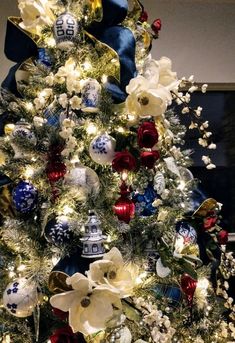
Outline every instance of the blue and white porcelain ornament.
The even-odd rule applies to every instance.
[[[76,37],[80,29],[79,23],[78,22],[76,18],[71,13],[65,12],[60,15],[57,19],[54,25],[54,39],[55,37],[57,47],[62,50],[67,50],[72,47],[73,47],[75,42],[76,42]]]
[[[184,243],[188,243],[193,244],[197,243],[197,233],[195,229],[186,221],[183,220],[176,223],[176,228],[177,234],[183,237],[184,239]]]
[[[145,190],[141,193],[136,192],[132,197],[132,198],[135,203],[135,207],[136,211],[135,210],[136,215],[143,216],[143,217],[148,216],[154,215],[157,211],[157,208],[152,205],[155,200],[159,197],[157,193],[154,189],[152,184],[150,183]]]
[[[20,318],[24,318],[32,315],[39,301],[39,293],[35,282],[29,280],[25,278],[20,278],[7,285],[3,295],[3,305],[6,310],[12,315]]]
[[[62,216],[56,216],[49,220],[46,225],[44,231],[45,238],[46,238],[48,242],[57,246],[65,245],[66,244],[70,243],[73,238],[74,234],[73,235],[74,225],[73,221],[66,216],[64,215],[60,215]]]
[[[115,153],[116,144],[116,140],[112,137],[106,133],[102,133],[104,134],[99,135],[94,138],[90,144],[89,151],[90,156],[94,162],[95,162],[102,165],[107,165],[112,163]]]
[[[32,126],[23,119],[16,123],[11,135],[12,139],[11,146],[13,148],[14,152],[14,158],[17,159],[31,157],[31,155],[25,148],[20,145],[20,142],[16,142],[15,139],[20,140],[18,141],[22,140],[22,142],[27,143],[33,147],[36,146],[37,142],[36,136],[32,130]]]
[[[17,186],[13,189],[12,198],[13,198],[13,202],[17,211],[23,214],[25,214],[29,213],[35,209],[37,205],[38,201],[38,192],[34,185],[26,181],[20,181]]]
[[[48,53],[47,49],[43,48],[38,48],[38,61],[37,59],[38,63],[39,63],[43,65],[48,68],[50,68],[52,66],[52,62],[51,57]]]
[[[96,113],[99,109],[100,100],[101,94],[101,86],[97,80],[90,78],[82,82],[82,91],[81,89],[82,95],[82,101],[81,108],[83,112]]]
[[[76,162],[74,168],[70,169],[67,173],[64,178],[64,184],[67,186],[73,187],[74,190],[75,186],[78,191],[81,187],[81,191],[82,190],[89,195],[96,196],[99,194],[100,188],[100,183],[99,178],[95,171],[90,168],[85,166],[78,162]]]

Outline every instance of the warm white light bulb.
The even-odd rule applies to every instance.
[[[94,135],[96,134],[98,130],[95,124],[91,123],[90,122],[86,129],[88,135]]]

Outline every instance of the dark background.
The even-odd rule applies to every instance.
[[[223,218],[223,226],[230,232],[235,232],[235,91],[209,91],[206,93],[196,92],[192,94],[192,100],[190,104],[193,107],[201,106],[203,109],[202,113],[203,119],[209,121],[209,128],[207,129],[213,133],[212,140],[217,146],[217,150],[209,150],[202,147],[197,143],[199,136],[196,130],[188,130],[185,140],[185,147],[190,148],[194,150],[193,158],[194,162],[194,166],[190,168],[195,178],[201,179],[201,187],[209,197],[215,198],[218,202],[223,203],[223,206],[221,214]],[[210,153],[213,163],[217,165],[216,169],[207,170],[201,159],[202,155],[207,155]],[[190,117],[181,114],[182,121],[185,123],[190,123]]]

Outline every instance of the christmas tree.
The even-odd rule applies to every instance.
[[[202,107],[190,107],[190,96],[198,87],[192,77],[179,79],[173,70],[171,60],[166,57],[156,60],[151,57],[151,47],[161,28],[161,21],[157,18],[151,25],[147,22],[148,16],[139,0],[18,0],[20,16],[8,18],[5,48],[6,56],[17,64],[12,67],[2,85],[0,101],[0,176],[1,183],[0,210],[1,218],[0,239],[1,289],[0,334],[1,342],[28,343],[32,342],[73,343],[89,342],[144,343],[190,342],[205,343],[235,341],[235,308],[229,287],[229,278],[235,275],[235,264],[232,253],[226,252],[228,233],[220,227],[220,205],[215,199],[207,197],[200,189],[189,168],[192,164],[191,151],[184,148],[184,136],[187,129],[180,121],[184,116],[190,118],[189,128],[199,133],[198,143],[206,149],[215,149],[208,123],[201,115]],[[208,169],[215,168],[208,153],[201,157]],[[203,85],[200,91],[205,92],[208,85]]]

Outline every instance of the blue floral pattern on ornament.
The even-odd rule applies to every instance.
[[[101,135],[94,141],[92,145],[92,149],[95,154],[106,154],[108,153],[107,148],[107,144],[111,143],[110,142],[110,138],[105,135]]]
[[[21,213],[25,214],[30,212],[36,208],[38,197],[38,192],[36,188],[30,183],[29,182],[21,181],[15,188],[13,191],[13,200],[16,210]]]
[[[155,199],[160,198],[156,191],[154,189],[152,184],[149,184],[146,189],[145,189],[143,194],[139,193],[134,193],[133,197],[132,198],[135,203],[136,213],[137,215],[145,217],[145,216],[149,216],[154,215],[157,211],[157,209],[151,205],[155,201]]]

